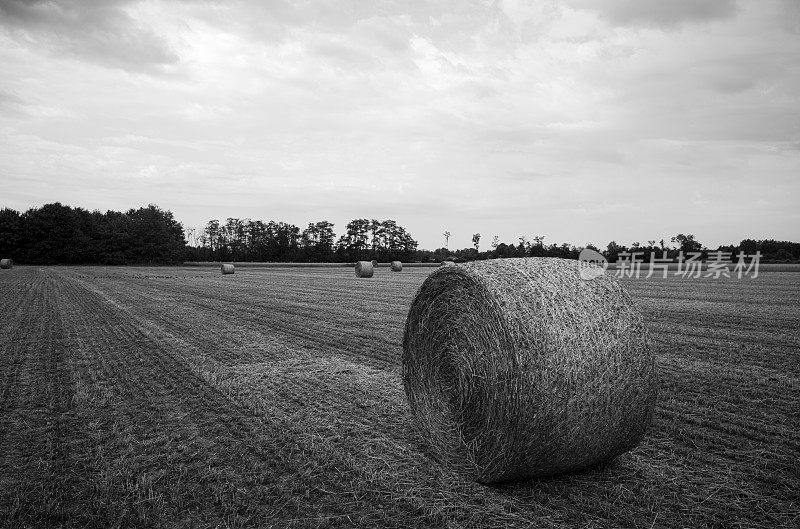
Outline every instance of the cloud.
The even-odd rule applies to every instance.
[[[796,218],[790,198],[797,195],[800,166],[796,112],[800,83],[798,12],[791,2],[730,3],[644,2],[563,3],[510,0],[499,2],[207,2],[132,1],[27,3],[0,1],[0,107],[7,133],[0,143],[1,205],[24,208],[55,199],[85,206],[124,208],[157,200],[189,226],[228,216],[281,219],[301,224],[328,217],[340,228],[353,217],[396,218],[427,246],[438,245],[444,228],[455,233],[451,245],[466,246],[475,231],[513,241],[518,235],[547,234],[550,240],[600,243],[612,237],[624,243],[694,230],[703,242],[728,242],[747,233],[797,239],[781,229]],[[758,217],[748,207],[758,199],[771,206],[772,214]],[[668,213],[650,216],[654,208],[669,205]],[[170,75],[132,75],[128,72],[166,72]]]
[[[0,114],[18,117],[28,115],[25,111],[25,100],[14,94],[0,89]]]
[[[676,26],[686,23],[699,23],[730,18],[735,15],[737,8],[735,0],[606,0],[599,2],[588,0],[571,0],[570,4],[579,8],[595,10],[614,25],[626,26],[635,25],[647,25],[667,28]]]
[[[91,61],[106,66],[132,71],[157,72],[165,66],[178,62],[179,58],[163,38],[136,21],[126,10],[130,6],[128,1],[105,1],[89,2],[78,0],[65,0],[51,1],[1,0],[0,5],[0,24],[18,43],[33,48],[41,47],[56,56],[70,56]]]

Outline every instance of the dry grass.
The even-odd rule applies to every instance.
[[[580,279],[577,260],[531,258],[484,261],[440,268],[426,279],[412,303],[405,329],[403,365],[404,385],[417,423],[439,461],[482,483],[551,475],[576,470],[616,457],[638,444],[651,420],[657,391],[654,359],[641,315],[627,293],[610,274],[588,281]]]
[[[499,486],[483,486],[463,478],[428,458],[426,440],[413,426],[401,379],[402,331],[408,305],[430,270],[413,268],[372,281],[355,281],[349,269],[253,269],[232,283],[215,268],[21,268],[0,278],[6,309],[0,331],[0,527],[562,527],[794,527],[798,526],[800,370],[795,352],[800,348],[800,273],[768,273],[752,281],[629,280],[624,285],[647,316],[658,362],[661,388],[652,425],[639,446],[610,463],[578,473]]]

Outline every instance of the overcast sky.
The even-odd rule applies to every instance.
[[[361,217],[398,220],[427,249],[444,245],[443,231],[451,231],[450,248],[469,246],[472,233],[481,232],[485,250],[494,234],[506,241],[545,234],[545,242],[606,245],[612,238],[625,245],[690,232],[709,246],[752,238],[800,239],[800,1],[629,0],[392,2],[364,1],[61,1],[45,2],[0,0],[0,206],[21,210],[55,201],[88,209],[122,210],[154,203],[173,212],[186,227],[202,227],[208,219],[232,217],[288,221],[303,228],[311,221],[329,219],[341,235],[348,220]]]

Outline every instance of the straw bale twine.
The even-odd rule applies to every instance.
[[[358,261],[355,265],[355,275],[360,278],[368,278],[372,277],[374,272],[374,268],[372,262],[368,261]]]
[[[398,261],[392,261],[391,264],[391,270],[394,272],[398,272],[402,271],[403,267],[402,262]]]
[[[484,261],[439,268],[426,279],[414,299],[406,322],[403,347],[403,376],[406,393],[417,424],[430,443],[432,455],[441,462],[478,481],[488,483],[550,475],[576,470],[627,452],[639,442],[652,418],[657,389],[655,365],[643,319],[628,294],[612,276],[603,274],[589,281],[580,278],[577,261],[547,258],[528,258]]]
[[[221,273],[224,274],[234,274],[235,270],[235,268],[233,264],[225,263],[221,265]]]

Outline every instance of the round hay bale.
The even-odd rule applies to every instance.
[[[12,269],[13,267],[13,261],[12,259],[4,258],[5,259],[0,259],[0,269]]]
[[[371,263],[374,269],[378,267],[378,261],[376,260],[372,260]]]
[[[454,266],[455,264],[455,262],[450,260],[444,260],[446,261],[442,261],[440,265],[441,267],[450,266]]]
[[[233,264],[231,264],[225,263],[221,265],[221,273],[224,274],[234,274],[235,270],[235,268]]]
[[[401,262],[399,261],[392,261],[391,264],[391,270],[394,272],[401,272],[403,267]]]
[[[527,258],[484,261],[439,268],[426,279],[413,301],[406,322],[403,346],[403,379],[407,397],[418,427],[429,440],[433,457],[481,483],[490,483],[570,472],[615,457],[638,444],[651,420],[657,392],[656,370],[645,324],[632,300],[613,277],[603,274],[591,280],[581,280],[577,261],[551,258]]]
[[[372,262],[368,261],[358,261],[355,265],[355,275],[360,278],[369,278],[373,277],[374,271],[374,267]]]

